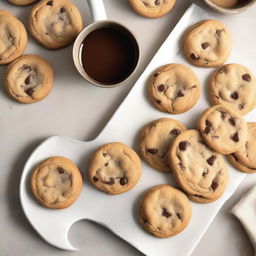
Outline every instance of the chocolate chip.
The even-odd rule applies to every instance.
[[[212,166],[217,158],[217,157],[213,155],[207,159],[207,163]]]
[[[157,88],[159,92],[161,92],[165,90],[165,88],[164,84],[162,84],[157,87]]]
[[[220,111],[222,119],[224,120],[226,117],[227,113],[222,111]]]
[[[202,175],[204,178],[209,171],[207,170],[205,170],[202,174]]]
[[[98,182],[99,179],[95,176],[94,175],[93,180],[94,182]]]
[[[151,154],[157,154],[158,150],[159,149],[154,148],[153,148],[146,149],[147,152]]]
[[[211,131],[212,123],[210,121],[206,120],[205,121],[206,126],[204,132],[206,134],[207,134]]]
[[[24,70],[32,71],[30,70],[32,70],[30,66],[25,64],[22,66],[23,71]]]
[[[173,136],[177,136],[182,132],[178,129],[174,129],[170,131],[170,134],[175,135]]]
[[[57,167],[57,171],[61,174],[65,172],[65,170],[61,167]]]
[[[162,208],[162,216],[163,216],[167,218],[169,218],[171,216],[170,212],[169,214],[166,208]]]
[[[106,157],[109,155],[107,153],[103,153],[103,156]]]
[[[181,215],[178,213],[176,213],[176,216],[180,219],[181,219]]]
[[[25,80],[25,84],[27,85],[31,82],[30,81],[31,76],[29,76],[31,75],[27,76]]]
[[[48,5],[52,6],[53,5],[53,1],[48,1],[47,4]]]
[[[120,184],[123,186],[127,184],[128,183],[128,179],[126,177],[122,177],[120,180]]]
[[[244,74],[242,77],[243,80],[249,82],[251,81],[251,76],[248,74]]]
[[[156,100],[157,103],[160,104],[161,104],[161,101],[160,100]]]
[[[213,191],[216,190],[217,186],[218,188],[218,183],[214,180],[213,179],[211,186],[211,187]]]
[[[177,97],[183,97],[185,95],[181,92],[183,91],[179,91],[177,94]]]
[[[220,37],[221,37],[222,33],[224,30],[217,30],[216,33],[217,36]]]
[[[242,110],[244,108],[244,104],[239,104],[238,107],[239,110]]]
[[[110,163],[105,163],[104,166],[108,166],[109,164]]]
[[[109,178],[111,179],[107,182],[103,182],[109,185],[113,185],[115,182],[114,178]]]
[[[161,73],[159,72],[155,73],[154,72],[154,77],[156,77]]]
[[[160,5],[160,1],[159,0],[155,0],[155,5]]]
[[[237,92],[232,92],[234,93],[231,93],[230,97],[233,99],[237,100],[239,96]]]
[[[239,137],[237,132],[230,138],[235,142],[239,142]]]
[[[26,94],[30,96],[32,96],[34,91],[33,88],[27,88],[25,91]]]
[[[228,120],[231,125],[234,126],[236,125],[235,119],[231,117],[232,118],[228,118],[230,119]]]
[[[187,141],[183,141],[179,143],[179,148],[181,151],[185,151],[187,147],[189,144]]]
[[[201,58],[197,56],[196,56],[193,52],[190,57],[194,60],[199,60]]]
[[[207,49],[205,48],[209,47],[209,43],[205,42],[206,43],[202,43],[201,45],[203,49]]]
[[[60,13],[64,13],[65,12],[65,8],[63,7],[61,7],[60,12]]]

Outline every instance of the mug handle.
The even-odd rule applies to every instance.
[[[104,5],[103,0],[88,0],[88,4],[92,15],[92,20],[93,22],[102,20],[106,20],[107,18],[105,9]]]

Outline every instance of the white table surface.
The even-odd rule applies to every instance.
[[[69,235],[72,244],[82,250],[75,252],[68,252],[57,249],[49,245],[37,235],[26,219],[21,208],[19,198],[19,184],[21,172],[28,157],[34,148],[42,141],[51,135],[62,134],[79,140],[89,140],[94,138],[105,125],[117,107],[125,97],[154,54],[191,2],[187,0],[178,0],[174,10],[164,17],[157,19],[148,19],[141,17],[132,11],[127,0],[104,0],[108,17],[126,24],[136,35],[141,46],[142,58],[138,71],[121,87],[110,89],[97,88],[85,82],[84,87],[76,87],[69,78],[76,73],[71,58],[71,46],[60,51],[46,53],[46,57],[52,60],[52,64],[55,70],[56,76],[63,76],[70,81],[70,86],[55,87],[49,96],[41,102],[25,106],[15,102],[8,97],[3,86],[2,78],[5,67],[0,67],[0,78],[1,82],[0,97],[0,168],[1,175],[0,184],[0,228],[1,232],[0,251],[0,256],[60,256],[72,255],[77,256],[96,256],[101,255],[110,256],[142,255],[141,253],[100,226],[86,221],[80,221],[71,228]],[[248,175],[228,202],[224,205],[195,250],[192,256],[230,256],[253,256],[253,249],[245,232],[239,223],[229,212],[232,207],[239,199],[256,181],[256,174]],[[241,29],[245,30],[248,22],[255,23],[255,31],[249,31],[252,41],[256,42],[256,6],[239,15],[226,17],[234,20],[239,17],[241,21]],[[27,25],[27,17],[30,7],[15,7],[9,4],[9,10],[17,14]],[[52,104],[52,111],[45,113],[43,108],[44,104]],[[86,4],[82,12],[89,18],[88,10]],[[199,5],[209,11],[200,0],[195,0]],[[6,0],[0,0],[0,10],[2,2]],[[53,53],[57,57],[52,57]],[[62,65],[57,65],[61,61]]]

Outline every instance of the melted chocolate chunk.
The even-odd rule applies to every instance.
[[[157,88],[159,92],[161,92],[165,90],[165,88],[164,84],[162,84],[157,87]]]
[[[237,92],[232,92],[234,93],[231,93],[230,97],[235,100],[237,100],[239,96]]]
[[[242,77],[243,80],[249,82],[251,81],[251,76],[248,74],[244,74]]]
[[[216,190],[219,184],[214,180],[213,179],[211,186],[211,187],[213,191]]]
[[[244,108],[244,104],[239,104],[238,109],[241,110]]]
[[[236,125],[235,119],[231,117],[232,118],[228,118],[230,119],[228,120],[231,125],[234,126]]]
[[[209,43],[205,42],[206,43],[202,43],[201,45],[203,49],[207,49],[205,48],[209,47]]]
[[[25,80],[25,84],[27,85],[31,82],[30,81],[31,76],[29,76],[31,75],[27,76]]]
[[[65,12],[65,8],[63,7],[61,7],[60,12],[60,13],[64,13]]]
[[[206,134],[207,134],[211,131],[212,123],[206,119],[205,122],[206,126],[204,132]]]
[[[33,88],[27,88],[25,91],[26,94],[30,96],[32,96],[34,91]]]
[[[159,149],[153,148],[149,148],[151,149],[146,149],[147,152],[151,154],[157,154],[158,150]]]
[[[180,213],[176,213],[176,216],[181,220],[182,219]]]
[[[220,111],[222,119],[224,120],[226,117],[227,113],[222,111]]]
[[[121,179],[120,177],[120,184],[123,186],[127,184],[128,184],[128,179],[126,177],[122,177]]]
[[[104,166],[108,166],[109,164],[110,163],[105,163]]]
[[[183,95],[182,91],[180,91],[177,93],[177,97],[184,97],[184,93]]]
[[[32,71],[30,70],[32,70],[30,66],[25,64],[22,66],[23,71],[24,70]]]
[[[205,170],[202,174],[202,175],[204,178],[209,171],[207,170]]]
[[[155,0],[154,4],[155,2],[155,5],[160,5],[160,1],[159,0]]]
[[[170,212],[169,214],[166,208],[162,208],[162,216],[163,216],[167,218],[169,218],[171,216]]]
[[[160,104],[161,104],[161,101],[160,100],[156,100],[157,103]]]
[[[107,153],[103,153],[103,156],[106,157],[109,155]]]
[[[52,6],[53,5],[53,1],[48,1],[47,4],[48,5]]]
[[[106,184],[110,185],[114,185],[115,181],[114,178],[109,178],[111,179],[107,182],[103,182]]]
[[[94,182],[98,182],[99,179],[95,176],[94,175],[93,180]]]
[[[207,159],[207,163],[212,166],[217,158],[217,157],[213,155]]]
[[[187,141],[183,141],[179,143],[179,148],[181,151],[185,151],[187,147],[189,144]]]
[[[235,142],[239,142],[239,137],[237,131],[232,137],[231,135],[231,139]]]
[[[65,170],[61,167],[57,167],[57,171],[61,174],[65,172]]]
[[[154,72],[154,77],[156,77],[161,73],[159,72],[155,73]]]
[[[174,129],[170,131],[170,134],[175,135],[173,136],[177,136],[182,132],[178,129]]]
[[[189,56],[194,60],[199,60],[200,58],[201,57],[197,56],[193,53]]]
[[[223,30],[217,30],[216,33],[217,36],[220,37],[221,37],[223,32],[225,31]]]

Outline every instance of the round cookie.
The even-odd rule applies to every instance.
[[[73,42],[76,37],[83,28],[81,15],[77,7],[67,0],[43,0],[34,5],[30,13],[29,20],[29,28],[31,33],[36,40],[41,44],[46,47],[50,49],[56,49],[61,48],[68,45]]]
[[[225,25],[220,22],[216,20],[204,20],[189,28],[186,32],[183,38],[183,46],[184,54],[190,63],[196,66],[203,67],[215,67],[220,65],[224,63],[228,58],[230,54],[232,46],[232,39],[230,34]]]
[[[94,154],[91,161],[88,171],[88,175],[91,183],[97,188],[109,194],[118,194],[126,192],[133,188],[137,183],[141,176],[141,163],[140,159],[134,150],[124,144],[117,142],[106,144],[99,148]]]
[[[7,0],[10,2],[16,5],[21,6],[25,6],[33,3],[37,1],[38,0]]]
[[[183,65],[179,64],[168,64],[156,70],[154,74],[151,77],[148,84],[149,91],[149,95],[154,105],[161,111],[173,114],[177,114],[185,112],[192,108],[195,104],[199,98],[200,94],[200,84],[198,79],[194,72],[189,68]]]
[[[41,57],[36,55],[24,55],[13,62],[9,65],[6,71],[5,76],[5,85],[8,93],[12,98],[21,103],[33,103],[39,101],[48,95],[52,87],[54,74],[53,73],[53,69],[47,61]]]
[[[135,11],[139,14],[145,17],[150,18],[157,18],[165,15],[166,14],[174,7],[176,0],[129,0],[130,4]]]
[[[227,64],[214,71],[211,76],[209,82],[209,93],[212,104],[226,104],[230,105],[234,109],[241,113],[240,114],[244,115],[251,111],[255,107],[256,103],[256,80],[250,70],[243,66],[238,64]]]
[[[187,193],[189,198],[195,202],[204,203],[208,203],[217,200],[223,193],[226,187],[228,179],[228,172],[222,155],[211,150],[204,142],[198,130],[186,130],[181,133],[174,141],[169,151],[168,155],[175,179],[183,190]]]
[[[180,134],[180,132],[186,129],[184,125],[177,121],[173,119],[165,118],[161,118],[163,119],[156,120],[150,123],[143,128],[140,135],[139,149],[141,155],[148,164],[154,168],[160,171],[165,172],[170,172],[170,168],[168,158],[168,150],[171,143],[176,136]]]
[[[9,12],[8,11],[0,10],[0,65],[8,64],[9,63],[17,58],[22,55],[27,45],[27,33],[25,28],[23,24],[14,16]]]
[[[179,190],[169,185],[160,185],[153,187],[146,192],[141,202],[139,210],[139,218],[140,222],[144,229],[153,235],[160,238],[165,238],[173,236],[181,232],[186,228],[190,221],[192,213],[191,205],[186,195]]]
[[[243,172],[250,173],[255,173],[256,171],[256,147],[255,143],[256,139],[256,123],[254,122],[250,122],[252,123],[248,123],[248,137],[244,145],[237,151],[228,156],[228,158],[233,165],[239,170]]]
[[[55,156],[47,159],[41,162],[33,171],[31,177],[31,186],[32,192],[34,196],[38,201],[42,205],[48,208],[55,209],[60,209],[65,208],[73,204],[78,197],[81,191],[83,182],[81,174],[77,166],[70,160],[64,157]]]
[[[198,126],[201,133],[208,146],[217,152],[223,154],[230,154],[239,150],[243,145],[246,141],[248,132],[247,124],[241,115],[226,104],[222,105],[215,105],[209,108],[202,113],[199,119]]]

